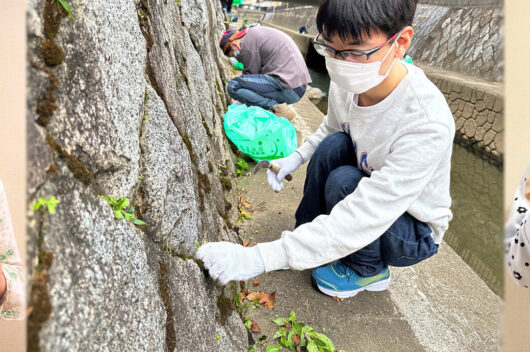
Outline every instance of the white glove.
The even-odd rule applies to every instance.
[[[254,277],[264,272],[265,270],[264,264],[257,246],[251,247],[243,247],[242,245],[229,242],[211,242],[203,245],[199,248],[195,256],[198,259],[202,260],[205,268],[209,270],[209,273],[212,278],[219,281],[222,285],[226,285],[230,281],[234,281],[246,280]]]
[[[296,151],[287,157],[271,161],[271,163],[276,165],[280,167],[280,171],[277,175],[269,169],[267,171],[267,179],[269,184],[274,191],[278,191],[284,188],[283,180],[287,174],[291,173],[298,169],[302,165],[303,161],[302,156]]]

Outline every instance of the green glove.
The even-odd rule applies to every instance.
[[[244,71],[242,70],[244,70],[244,66],[243,63],[239,62],[238,62],[233,66],[238,70]]]

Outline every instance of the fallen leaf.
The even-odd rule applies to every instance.
[[[294,334],[293,342],[295,346],[298,346],[300,343],[300,335],[296,334],[295,336]]]
[[[253,282],[253,286],[257,286],[261,283],[259,281],[255,280]]]
[[[245,200],[242,201],[243,206],[247,209],[250,209],[252,206],[253,205],[249,202]]]
[[[257,298],[259,299],[261,296],[262,295],[258,292],[251,292],[251,293],[247,295],[246,299],[250,301],[252,301]]]
[[[251,327],[251,331],[258,333],[262,331],[261,330],[259,326],[256,321],[252,320],[251,321],[252,323]]]
[[[243,246],[246,247],[250,244],[249,243],[248,241],[243,241]]]
[[[244,293],[240,293],[240,296],[239,303],[243,303],[241,302],[246,299],[246,295]]]
[[[248,296],[249,292],[248,288],[245,288],[243,292],[246,296],[247,294]]]
[[[245,287],[245,281],[241,280],[240,283],[241,290],[242,289],[246,288]]]
[[[289,322],[285,322],[284,325],[286,328],[290,328],[290,323]]]
[[[264,303],[265,307],[269,309],[271,309],[274,307],[275,301],[275,292],[274,292],[270,294],[266,294],[266,293],[262,291],[262,294],[259,300],[259,301],[260,304]]]
[[[336,296],[335,297],[334,295],[333,300],[338,301],[343,301],[344,299],[345,298],[340,298]]]

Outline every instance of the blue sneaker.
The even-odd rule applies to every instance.
[[[388,268],[384,268],[380,273],[369,277],[363,277],[358,275],[352,270],[339,261],[314,270],[312,274],[313,279],[319,290],[327,295],[334,297],[345,298],[351,297],[364,290],[371,291],[382,291],[388,288],[391,280],[390,276],[390,272]]]

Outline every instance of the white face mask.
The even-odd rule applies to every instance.
[[[366,63],[357,63],[340,60],[325,56],[326,65],[330,78],[338,87],[344,90],[359,94],[363,93],[372,88],[380,84],[389,74],[395,62],[395,58],[390,67],[384,75],[379,74],[382,62],[384,62],[392,50],[394,44],[397,40],[397,37],[392,44],[389,50],[382,60],[376,62]]]

